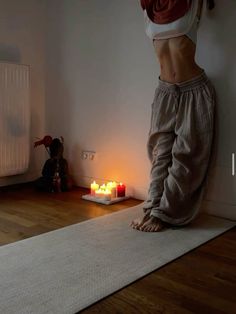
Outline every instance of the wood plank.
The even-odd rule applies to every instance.
[[[82,311],[79,313],[119,313],[123,314],[136,313],[172,313],[176,314],[201,313],[212,313],[217,314],[226,313],[231,314],[236,313],[235,302],[236,280],[236,227],[227,232],[189,252],[181,257],[164,266]],[[81,199],[82,194],[88,194],[90,190],[83,188],[76,188],[69,192],[56,194],[50,193],[39,193],[32,188],[30,184],[0,188],[0,245],[2,245],[47,232],[82,221],[124,209],[128,207],[135,206],[143,201],[132,199],[111,205],[104,205],[91,202]]]

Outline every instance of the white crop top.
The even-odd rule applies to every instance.
[[[147,36],[152,40],[157,39],[166,39],[186,35],[196,44],[197,38],[197,31],[199,24],[199,19],[197,15],[198,5],[198,0],[192,0],[192,4],[190,8],[186,14],[180,18],[170,23],[166,24],[158,24],[151,21],[148,16],[146,10],[144,10],[144,14],[145,28]]]

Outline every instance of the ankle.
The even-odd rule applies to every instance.
[[[147,215],[145,214],[150,214],[151,213],[151,209],[143,209],[144,214]]]

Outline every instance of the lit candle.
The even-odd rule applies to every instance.
[[[103,195],[104,200],[110,201],[111,199],[111,191],[108,189],[107,188],[104,192],[104,197]]]
[[[104,195],[104,191],[100,189],[99,189],[95,191],[95,196],[99,198],[103,197]]]
[[[100,187],[101,190],[104,191],[106,190],[106,185],[104,184],[103,183]]]
[[[117,195],[116,190],[117,183],[115,182],[108,182],[107,187],[111,192],[111,198],[116,198],[116,193]]]
[[[95,196],[95,191],[99,189],[99,185],[97,184],[96,184],[95,180],[90,186],[90,194],[94,196]]]
[[[111,191],[112,186],[112,182],[108,182],[107,185],[107,189],[110,189]]]
[[[125,188],[126,188],[124,184],[120,183],[121,184],[117,185],[117,197],[124,197],[125,195]]]

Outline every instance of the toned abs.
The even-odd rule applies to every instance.
[[[198,66],[195,61],[195,57],[196,45],[185,35],[179,37],[167,39],[158,40],[154,40],[153,43],[158,60],[160,64],[160,76],[161,80],[166,81],[172,83],[177,83],[188,80],[200,74],[204,70]]]

